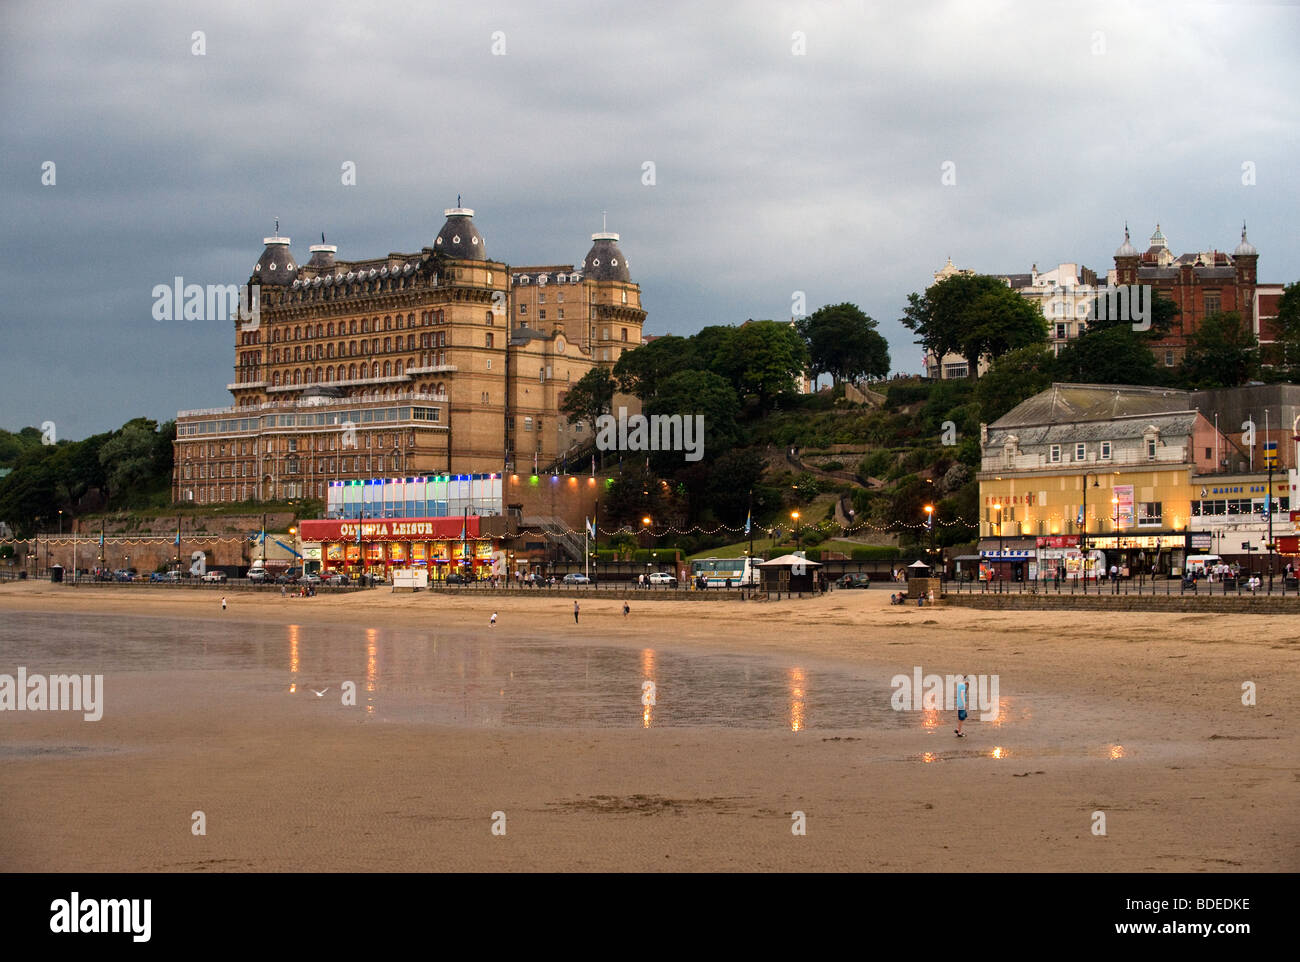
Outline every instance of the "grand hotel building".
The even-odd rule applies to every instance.
[[[582,425],[570,427],[558,407],[569,388],[596,365],[611,366],[623,352],[640,344],[645,313],[615,233],[598,232],[582,265],[515,267],[490,259],[470,209],[446,209],[446,221],[431,245],[416,253],[350,261],[339,260],[334,245],[313,245],[306,263],[296,262],[287,237],[270,236],[248,282],[261,286],[257,321],[235,321],[234,404],[227,408],[178,412],[173,493],[176,502],[212,503],[304,497],[325,499],[330,482],[385,476],[446,476],[528,472],[555,461],[590,437]]]

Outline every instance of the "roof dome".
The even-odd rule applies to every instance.
[[[618,246],[619,234],[602,231],[591,235],[593,245],[584,260],[582,269],[585,276],[598,281],[614,281],[631,282],[627,262]]]
[[[1126,224],[1123,245],[1115,252],[1115,257],[1135,257],[1139,256],[1139,252],[1131,243],[1129,231]]]
[[[311,245],[309,249],[311,256],[306,266],[310,268],[314,268],[323,270],[333,268],[337,251],[337,245],[330,245],[325,242],[325,236],[322,232],[320,244]]]
[[[1241,238],[1241,242],[1234,251],[1234,256],[1244,256],[1257,255],[1258,251],[1248,240],[1246,234],[1246,226],[1243,221],[1243,226]]]
[[[444,210],[446,221],[434,242],[434,249],[452,258],[475,260],[486,260],[485,242],[472,222],[474,210],[457,207]]]
[[[297,270],[290,248],[290,238],[277,236],[264,238],[265,248],[253,271],[253,276],[261,285],[282,286],[290,286],[296,278]]]

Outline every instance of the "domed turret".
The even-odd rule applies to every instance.
[[[322,232],[320,244],[312,245],[309,249],[311,256],[306,267],[324,270],[329,270],[334,267],[337,250],[337,245],[330,245],[325,242],[325,236]]]
[[[584,276],[597,281],[612,281],[631,282],[627,262],[618,246],[619,237],[617,233],[603,231],[590,235],[594,243],[583,263],[583,272]]]
[[[434,242],[434,249],[448,257],[472,260],[486,260],[485,243],[472,221],[474,210],[458,207],[444,210],[447,219]]]
[[[1257,256],[1259,251],[1248,241],[1246,233],[1246,225],[1243,220],[1243,225],[1241,241],[1234,251],[1234,256]]]
[[[265,248],[253,271],[253,276],[261,285],[276,286],[290,286],[296,278],[297,270],[290,248],[290,238],[278,236],[278,223],[277,235],[264,238]]]
[[[1129,230],[1126,223],[1124,237],[1124,243],[1115,253],[1114,257],[1138,257],[1139,253],[1135,247],[1131,244]]]

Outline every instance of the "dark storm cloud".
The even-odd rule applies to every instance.
[[[949,254],[959,266],[1012,273],[1072,260],[1104,272],[1128,219],[1141,246],[1159,218],[1175,250],[1232,249],[1245,216],[1266,282],[1296,280],[1296,80],[1291,48],[1300,12],[1287,5],[978,3],[616,6],[608,3],[409,5],[316,2],[308,4],[119,4],[112,8],[10,4],[0,9],[0,95],[6,132],[0,151],[0,209],[4,222],[0,307],[9,364],[0,385],[0,423],[9,428],[54,419],[65,438],[114,427],[130,416],[172,417],[177,409],[228,404],[233,355],[229,325],[151,320],[152,287],[178,276],[199,284],[244,280],[278,219],[299,260],[324,229],[346,259],[429,245],[458,192],[473,209],[492,257],[516,264],[580,262],[606,209],[649,309],[647,333],[690,333],[705,324],[789,316],[793,291],[806,291],[809,308],[852,299],[883,323],[898,370],[919,370],[920,351],[896,321],[909,291],[924,289]],[[57,186],[40,185],[45,160],[57,163]],[[341,164],[356,163],[357,186],[342,186]],[[1241,185],[1244,161],[1256,164],[1258,186]],[[940,185],[943,162],[956,164],[956,186]],[[193,31],[205,32],[206,56],[191,55]],[[655,163],[656,185],[641,184],[645,161]],[[803,32],[806,55],[792,53],[794,31]],[[505,56],[492,55],[495,32],[504,34]]]

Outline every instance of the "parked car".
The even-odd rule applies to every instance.
[[[261,583],[269,581],[269,572],[263,567],[255,567],[248,570],[247,577],[250,582]]]
[[[326,584],[337,586],[346,586],[350,584],[350,578],[346,573],[336,572],[328,577],[325,581]]]
[[[113,574],[114,580],[121,582],[130,582],[136,579],[137,573],[135,568],[129,569],[117,569]]]
[[[857,573],[847,573],[838,580],[838,586],[841,588],[857,588],[866,589],[870,588],[870,579],[868,575]]]
[[[318,574],[312,573],[307,573],[302,575],[299,579],[299,584],[322,584],[322,579]]]
[[[302,575],[302,569],[298,568],[290,568],[275,578],[276,584],[292,584],[296,583]]]
[[[563,583],[568,584],[590,584],[591,580],[587,575],[579,572],[575,572],[564,575]]]
[[[463,575],[457,572],[450,572],[446,578],[446,584],[451,585],[463,585],[469,583],[468,579]]]
[[[658,571],[652,573],[649,577],[649,581],[651,585],[656,585],[660,584],[674,586],[678,585],[676,577],[669,573]]]
[[[225,571],[215,570],[205,572],[202,578],[203,581],[209,583],[223,583],[228,579]]]

